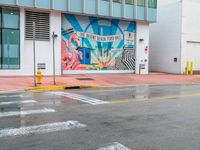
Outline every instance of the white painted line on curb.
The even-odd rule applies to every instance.
[[[117,142],[113,142],[115,143],[106,144],[106,145],[102,147],[97,149],[98,150],[131,150],[121,144]]]
[[[32,110],[22,111],[18,111],[4,112],[0,113],[0,118],[4,117],[19,116],[24,116],[33,114],[48,113],[55,112],[55,110],[54,109],[44,108],[45,109],[36,110]]]
[[[5,105],[18,104],[24,104],[33,103],[37,103],[37,101],[33,100],[24,100],[20,101],[10,101],[4,102],[0,102],[0,105]]]
[[[60,92],[49,92],[49,93],[57,95],[62,96],[73,99],[86,103],[87,103],[94,105],[107,104],[110,103],[102,100],[101,100],[89,97],[83,95],[73,94],[75,93]]]
[[[23,90],[0,90],[0,94],[7,94],[20,93],[25,93],[25,91]]]
[[[20,136],[32,134],[41,134],[53,132],[67,130],[69,130],[77,128],[84,128],[87,126],[84,124],[82,124],[77,121],[75,121],[71,120],[73,121],[59,122],[53,123],[49,123],[41,125],[32,126],[26,127],[16,128],[6,129],[0,130],[0,139],[1,137],[16,136]]]
[[[0,98],[15,98],[20,97],[21,98],[25,96],[22,95],[0,95]]]

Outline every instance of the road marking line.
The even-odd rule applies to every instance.
[[[32,110],[22,111],[18,111],[4,112],[0,113],[0,118],[4,117],[19,116],[24,116],[34,114],[48,113],[55,112],[55,110],[53,109],[47,108],[43,108],[45,109],[36,110]]]
[[[18,104],[24,104],[33,103],[37,103],[37,101],[33,100],[24,100],[20,101],[12,101],[4,102],[0,102],[0,105],[5,105]]]
[[[103,147],[96,149],[99,150],[131,150],[121,144],[117,142],[115,142],[113,143],[108,144]]]
[[[93,105],[108,104],[109,102],[93,98],[82,95],[74,94],[75,93],[60,92],[49,92],[49,93],[57,95],[62,96],[73,99],[83,102],[88,103]]]
[[[200,94],[187,94],[185,95],[177,95],[163,96],[153,97],[141,99],[123,99],[109,102],[112,104],[114,104],[127,103],[132,102],[145,102],[156,101],[165,99],[169,100],[170,99],[182,98],[187,97],[199,97],[200,95]]]
[[[7,129],[0,130],[0,139],[1,137],[16,136],[20,136],[32,134],[41,134],[54,132],[58,131],[69,130],[77,128],[84,128],[87,126],[84,124],[80,123],[77,121],[70,120],[70,121],[63,122],[49,123],[41,125],[32,126],[26,127],[15,128]]]
[[[26,96],[22,95],[0,95],[0,98],[12,98],[21,97],[21,98]]]

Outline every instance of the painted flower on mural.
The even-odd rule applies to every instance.
[[[98,55],[98,57],[97,57],[99,62],[100,68],[101,68],[104,69],[102,68],[106,69],[112,64],[110,64],[112,60],[112,57],[110,53],[108,55],[107,52],[109,51],[104,51],[106,52],[103,52],[102,56]]]

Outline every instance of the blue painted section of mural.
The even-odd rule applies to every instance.
[[[78,49],[82,54],[82,59],[79,59],[82,65],[83,64],[90,65],[91,63],[91,50],[87,48],[82,48],[82,47]]]
[[[83,30],[81,26],[78,21],[74,15],[70,15],[64,14],[64,15],[71,25],[76,31],[83,32]],[[88,47],[92,48],[92,46],[89,41],[88,39],[83,39],[84,42],[87,46]]]
[[[131,22],[114,19],[101,18],[93,17],[89,17],[67,14],[63,14],[62,19],[62,54],[63,70],[135,70],[135,43],[134,36],[132,36],[133,40],[129,37],[125,37],[125,31],[135,35],[136,29],[136,22],[132,21]],[[125,45],[127,38],[133,42]]]

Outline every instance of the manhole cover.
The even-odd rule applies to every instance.
[[[93,80],[95,79],[89,78],[77,78],[77,80]]]

